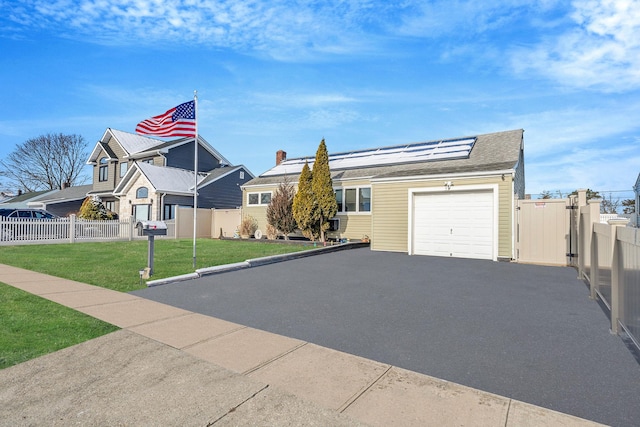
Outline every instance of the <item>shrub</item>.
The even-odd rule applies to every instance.
[[[275,240],[277,238],[278,230],[272,225],[267,223],[266,232],[267,239],[271,240]]]
[[[241,236],[252,236],[258,228],[257,220],[251,216],[245,216],[241,222],[239,230]]]

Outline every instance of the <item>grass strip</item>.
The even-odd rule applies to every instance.
[[[0,263],[9,265],[123,292],[144,288],[146,283],[140,282],[139,271],[147,265],[147,255],[148,241],[135,241],[9,246],[0,246]],[[308,245],[268,243],[249,241],[197,239],[197,268],[201,268],[240,262],[250,259],[305,250],[313,247]],[[155,239],[154,273],[152,280],[193,273],[193,240]]]
[[[0,370],[23,362],[103,335],[115,331],[117,327],[71,309],[0,282]]]

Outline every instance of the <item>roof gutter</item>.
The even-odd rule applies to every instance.
[[[481,172],[471,172],[459,173],[441,174],[427,175],[429,174],[409,176],[380,178],[371,178],[371,183],[394,183],[406,181],[412,181],[428,179],[444,179],[455,178],[478,177],[500,176],[506,174],[515,174],[515,169],[506,169],[504,170],[497,170]]]

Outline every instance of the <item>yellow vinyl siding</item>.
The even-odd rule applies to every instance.
[[[371,236],[371,213],[359,213],[345,214],[339,214],[335,217],[340,218],[340,231],[328,233],[330,238],[346,238],[354,240],[359,240],[366,236]],[[267,205],[249,206],[247,199],[249,193],[257,193],[270,192],[274,195],[279,185],[271,186],[249,187],[244,189],[243,194],[243,217],[247,216],[251,216],[257,220],[259,229],[265,233],[267,224],[266,213]],[[333,186],[335,188],[341,187],[346,188],[370,186],[369,180],[359,180],[345,183],[334,181]],[[293,188],[297,190],[297,183],[295,183]],[[372,196],[372,204],[374,203]]]
[[[408,242],[409,192],[409,188],[438,188],[443,186],[444,179],[392,182],[377,182],[372,185],[372,223],[371,248],[376,250],[408,252]],[[446,179],[452,182],[454,186],[498,184],[498,257],[511,258],[512,250],[512,218],[513,214],[511,188],[511,177],[506,175],[504,180],[499,176],[494,177],[469,178],[461,179]]]
[[[374,184],[372,187],[372,224],[371,249],[378,250],[401,252],[407,252],[408,212],[408,191],[409,185],[387,184],[382,185]]]
[[[504,181],[499,178],[497,182],[499,185],[499,210],[498,214],[499,232],[498,239],[499,237],[498,254],[498,258],[512,258],[512,249],[513,241],[512,237],[513,229],[513,196],[511,192],[512,190],[512,179],[510,175],[505,175]]]
[[[372,250],[408,252],[409,216],[409,188],[443,188],[444,179],[423,179],[419,178],[414,180],[391,182],[376,182],[372,184],[368,179],[353,181],[333,181],[334,188],[346,188],[371,186],[371,213],[337,214],[340,221],[340,231],[328,234],[332,238],[348,238],[356,241],[366,235],[370,237]],[[498,258],[511,258],[512,253],[513,200],[511,175],[505,174],[504,181],[501,175],[496,176],[446,179],[456,187],[486,185],[498,185]],[[258,186],[245,189],[243,193],[243,215],[251,215],[258,221],[259,227],[262,231],[266,230],[266,206],[247,206],[247,193],[271,191],[275,192],[277,185],[272,186]]]
[[[258,227],[266,236],[266,228],[267,224],[266,213],[266,206],[254,206],[248,207],[245,202],[242,212],[242,217],[243,219],[248,216],[250,216],[256,219],[258,223]]]
[[[265,236],[267,223],[266,214],[267,205],[248,205],[248,193],[258,193],[271,192],[272,197],[279,185],[274,185],[272,186],[265,186],[250,188],[246,188],[243,190],[242,207],[242,218],[249,216],[255,218],[258,224],[258,229],[262,231]]]
[[[340,214],[335,217],[340,219],[340,230],[337,232],[331,232],[328,234],[330,238],[346,238],[352,240],[359,240],[366,236],[371,236],[371,215],[367,214],[356,214],[350,215],[344,214]]]

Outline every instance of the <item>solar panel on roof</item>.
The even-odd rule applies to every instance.
[[[335,170],[355,168],[362,168],[378,166],[437,160],[449,160],[463,158],[468,158],[477,138],[468,138],[466,139],[433,141],[399,146],[378,148],[374,149],[340,153],[329,155],[329,166],[331,170]],[[300,173],[305,162],[308,161],[311,168],[314,160],[309,158],[287,160],[261,175],[266,176]]]

